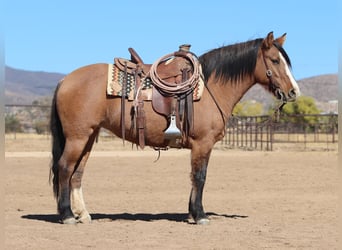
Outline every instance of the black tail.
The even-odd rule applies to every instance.
[[[56,88],[52,102],[50,121],[50,129],[52,136],[52,161],[50,174],[49,179],[49,180],[51,184],[51,179],[52,177],[53,185],[53,189],[55,198],[57,198],[59,194],[59,177],[58,162],[63,152],[65,144],[65,139],[62,126],[57,109],[56,102],[56,98],[59,87],[61,83],[61,81]]]

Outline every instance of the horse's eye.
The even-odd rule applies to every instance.
[[[280,60],[278,59],[271,59],[272,63],[275,64],[279,64],[280,62]]]

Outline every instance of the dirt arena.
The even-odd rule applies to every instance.
[[[87,207],[93,219],[92,224],[63,225],[59,223],[51,186],[48,181],[50,157],[50,141],[46,138],[31,139],[6,137],[5,207],[5,249],[173,249],[327,249],[337,249],[337,210],[338,196],[337,151],[319,152],[299,152],[285,151],[263,152],[214,149],[209,166],[203,201],[211,222],[206,226],[199,226],[187,222],[187,209],[190,190],[190,179],[189,150],[175,150],[163,151],[159,160],[155,163],[158,153],[150,149],[140,150],[132,149],[129,143],[123,148],[118,140],[101,141],[96,144],[88,163],[83,181],[83,191]]]

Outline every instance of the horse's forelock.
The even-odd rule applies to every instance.
[[[285,58],[286,62],[291,69],[291,62],[289,57],[284,49],[279,43],[275,42],[273,43],[276,48],[277,48],[284,58]]]

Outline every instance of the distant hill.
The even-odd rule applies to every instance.
[[[35,100],[45,97],[51,97],[57,84],[65,75],[58,73],[40,72],[21,70],[5,66],[5,104],[30,104]],[[337,74],[327,74],[303,79],[298,81],[299,86],[301,90],[302,95],[313,97],[318,103],[324,103],[338,99],[338,78]],[[269,94],[261,87],[258,85],[254,85],[246,94],[242,100],[254,100],[259,102],[268,104],[273,102],[273,97]]]
[[[326,74],[328,75],[324,75],[307,78],[303,79],[298,82],[302,92],[304,96],[311,96],[315,99],[320,102],[325,102],[338,99],[338,75],[336,74]]]
[[[64,76],[63,74],[57,73],[40,72],[32,71],[20,70],[5,66],[5,104],[31,104],[33,101],[46,96],[52,96],[55,88],[59,80],[61,80]]]
[[[305,96],[309,96],[315,99],[318,108],[324,112],[337,112],[337,104],[335,104],[333,108],[329,102],[338,100],[338,74],[326,74],[302,79],[297,81],[298,84],[301,91],[301,95]],[[264,88],[259,85],[255,85],[248,91],[242,99],[242,101],[249,100],[254,100],[262,103],[266,106],[274,103],[274,97],[267,92]]]

